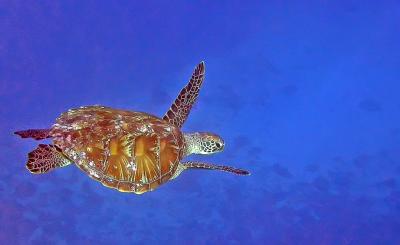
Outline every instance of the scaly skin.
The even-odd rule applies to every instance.
[[[185,156],[187,156],[191,154],[207,154],[205,155],[217,153],[223,151],[224,147],[224,142],[221,137],[215,134],[209,133],[203,133],[198,132],[194,133],[188,133],[184,134],[185,144],[186,145],[185,150]]]
[[[177,169],[175,173],[170,179],[174,179],[180,175],[184,170],[189,169],[194,169],[213,170],[217,170],[231,173],[239,175],[250,175],[249,171],[228,166],[221,165],[217,165],[201,162],[187,161],[189,162],[183,162],[179,164]]]
[[[61,149],[54,145],[39,144],[39,146],[33,151],[28,154],[28,161],[26,166],[29,171],[34,174],[39,174],[49,172],[49,171],[58,167],[63,167],[71,164],[71,160],[70,160],[62,153]]]
[[[29,130],[18,131],[13,133],[18,135],[22,138],[32,138],[36,140],[41,140],[52,137],[51,136],[50,133],[50,129],[27,129]]]
[[[189,82],[182,90],[171,106],[167,113],[164,115],[163,119],[167,121],[180,129],[186,120],[189,114],[191,109],[197,98],[199,94],[200,88],[203,82],[205,73],[205,67],[204,62],[201,62],[195,69]]]
[[[247,175],[251,174],[249,172],[245,170],[232,167],[228,166],[219,165],[215,165],[202,162],[198,162],[188,161],[181,164],[187,169],[190,168],[201,169],[214,170],[218,170],[233,173],[239,175]]]

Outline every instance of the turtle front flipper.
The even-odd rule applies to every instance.
[[[170,108],[164,116],[163,119],[168,122],[179,128],[183,125],[189,114],[192,107],[198,96],[200,88],[204,79],[205,71],[205,67],[204,62],[201,62],[195,69],[189,82],[182,90]]]
[[[18,135],[22,138],[33,138],[36,140],[40,140],[48,138],[50,138],[50,129],[29,129],[27,130],[17,131],[13,133]]]
[[[26,166],[29,171],[34,174],[38,174],[45,173],[49,172],[49,171],[58,167],[63,167],[69,165],[72,161],[66,157],[58,147],[54,145],[50,145],[40,144],[36,149],[28,154],[28,160]]]
[[[214,170],[218,170],[228,172],[239,175],[250,175],[250,172],[249,172],[245,170],[223,165],[216,165],[207,163],[199,162],[187,161],[189,162],[183,162],[179,164],[177,169],[175,173],[171,179],[176,178],[183,170],[188,169],[195,169]]]

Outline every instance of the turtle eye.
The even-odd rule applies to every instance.
[[[217,142],[216,144],[217,148],[221,148],[221,144]]]

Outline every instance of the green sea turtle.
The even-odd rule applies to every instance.
[[[183,158],[191,154],[210,154],[223,151],[224,141],[217,134],[200,132],[192,133],[182,133],[181,127],[187,118],[192,107],[197,98],[204,78],[205,70],[204,62],[201,62],[195,69],[189,82],[182,90],[162,119],[146,113],[122,110],[101,106],[86,106],[69,110],[56,119],[56,123],[49,129],[32,129],[14,132],[23,138],[33,138],[37,140],[52,138],[53,144],[41,144],[33,151],[28,154],[27,169],[32,173],[37,174],[46,173],[53,169],[66,166],[74,163],[92,178],[100,182],[105,186],[124,192],[132,192],[139,194],[156,189],[160,185],[178,176],[184,169],[200,169],[219,170],[241,175],[249,175],[248,171],[231,167],[191,161],[181,162]]]

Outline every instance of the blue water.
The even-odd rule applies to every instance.
[[[0,1],[0,244],[189,244],[400,244],[400,1],[356,1],[345,1],[193,1],[58,1]],[[42,175],[31,175],[25,168],[27,153],[35,148],[38,142],[18,139],[12,132],[20,129],[49,127],[57,116],[68,109],[84,105],[100,104],[117,108],[143,111],[162,116],[190,76],[195,65],[203,59],[206,63],[206,79],[198,100],[183,128],[184,131],[209,131],[222,135],[226,144],[225,152],[214,155],[188,158],[245,168],[252,172],[251,176],[236,176],[225,173],[205,171],[186,171],[178,178],[151,192],[140,195],[122,193],[106,188],[91,179],[73,165]]]

